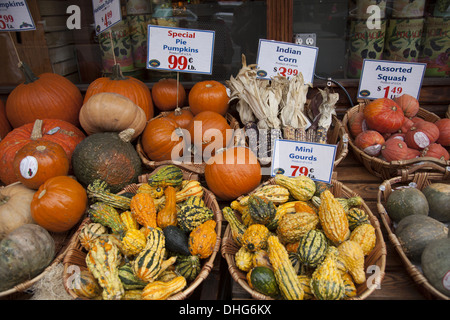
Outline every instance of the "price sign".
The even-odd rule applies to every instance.
[[[295,76],[301,72],[304,78],[305,83],[313,83],[313,79],[318,52],[318,48],[316,47],[301,45],[290,43],[260,39],[259,44],[257,60],[258,69],[257,74],[259,78],[268,79],[272,78],[278,74],[288,78]]]
[[[36,29],[33,19],[30,12],[26,0],[19,1],[0,1],[0,31],[27,31]]]
[[[212,71],[215,31],[178,28],[150,25],[148,27],[148,42],[147,69],[174,71],[192,73],[211,74]]]
[[[389,98],[391,99],[404,94],[408,94],[418,99],[426,67],[425,63],[416,63],[392,61],[385,61],[365,59],[363,63],[363,67],[358,92],[358,98],[367,99]]]
[[[95,30],[97,35],[103,32],[122,20],[120,2],[120,0],[93,0],[93,10],[94,14]]]
[[[288,140],[276,140],[275,142],[272,160],[271,175],[273,176],[280,173],[292,177],[302,175],[307,176],[314,180],[326,182],[330,183],[333,170],[334,162],[336,151],[336,145],[303,142]]]

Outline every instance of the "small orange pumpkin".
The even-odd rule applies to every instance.
[[[43,184],[42,184],[34,195],[31,204],[31,214],[34,221],[42,227],[49,231],[58,233],[68,231],[80,221],[86,210],[88,200],[86,191],[79,182],[68,176],[58,176],[49,179]]]
[[[186,91],[184,87],[180,82],[175,79],[169,78],[163,78],[153,85],[152,90],[153,100],[155,105],[159,110],[164,111],[170,111],[175,109],[178,107],[183,107],[186,99]]]
[[[175,121],[179,127],[185,129],[187,128],[194,117],[192,113],[189,108],[181,108],[177,107],[174,111],[170,112],[166,117],[171,119]]]
[[[48,179],[57,176],[67,175],[69,170],[69,161],[65,151],[59,144],[51,141],[37,140],[29,143],[20,149],[15,156],[13,162],[14,171],[18,179],[22,184],[31,189],[37,189]]]
[[[198,255],[200,259],[204,259],[209,257],[213,252],[216,242],[217,238],[217,234],[215,230],[216,224],[215,220],[208,220],[197,227],[190,233],[188,241],[188,246],[189,250],[192,255]]]
[[[226,86],[219,82],[214,80],[206,80],[204,81],[198,82],[190,89],[188,98],[189,100],[189,105],[193,114],[196,115],[204,111],[211,111],[219,113],[223,116],[227,113],[229,106],[229,99],[227,91]]]

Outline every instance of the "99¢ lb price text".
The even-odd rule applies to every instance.
[[[251,305],[247,304],[239,305],[241,304],[225,304],[221,306],[193,306],[188,304],[179,308],[179,315],[188,315],[205,316],[208,318],[220,315],[271,315],[270,305],[260,304]]]

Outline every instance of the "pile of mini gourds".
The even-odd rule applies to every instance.
[[[127,192],[115,194],[110,192],[106,183],[98,180],[88,186],[87,193],[92,202],[88,210],[90,221],[83,226],[78,237],[81,245],[87,251],[86,262],[88,269],[80,273],[79,281],[72,286],[75,294],[81,297],[92,299],[117,300],[121,299],[134,300],[161,300],[166,299],[183,290],[201,272],[201,260],[209,257],[213,252],[217,237],[215,229],[216,223],[212,210],[205,205],[203,198],[204,193],[200,182],[195,180],[183,180],[182,170],[175,166],[171,165],[162,168],[149,178],[147,183],[139,184],[136,193]]]
[[[234,257],[237,268],[245,273],[248,284],[251,289],[275,299],[298,300],[306,299],[335,300],[351,298],[357,295],[356,285],[366,282],[364,267],[365,257],[372,251],[376,243],[375,228],[371,225],[367,213],[360,207],[363,201],[362,197],[336,198],[330,190],[331,185],[314,181],[307,176],[287,177],[278,173],[271,182],[262,186],[249,195],[231,202],[229,207],[223,208],[223,215],[230,225],[231,236],[239,248]]]

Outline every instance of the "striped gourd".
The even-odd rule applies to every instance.
[[[131,212],[132,211],[125,211],[120,214],[120,218],[125,227],[125,230],[129,230],[132,229],[136,230],[139,229],[139,225],[133,216]]]
[[[193,256],[194,255],[187,256],[179,255],[177,258],[177,263],[175,267],[175,271],[180,275],[181,275],[186,278],[187,281],[192,281],[197,277],[201,270],[201,264],[200,259],[197,255]]]
[[[148,183],[144,183],[140,185],[137,190],[136,193],[149,193],[154,199],[158,199],[161,198],[164,194],[164,188],[160,187],[153,187],[148,184]]]
[[[270,184],[268,185],[264,185],[251,194],[271,201],[276,205],[279,205],[288,201],[290,194],[288,189],[279,185],[274,185]],[[240,203],[243,205],[247,205],[249,196],[241,198]]]
[[[344,298],[351,298],[356,296],[357,294],[357,290],[352,278],[348,273],[344,273],[342,276],[342,277],[344,284],[345,289],[344,292]]]
[[[203,223],[208,220],[213,219],[214,214],[210,208],[192,205],[183,205],[177,213],[177,223],[179,228],[187,232],[190,232]]]
[[[314,182],[311,178],[302,175],[294,177],[290,177],[279,174],[277,174],[274,179],[275,183],[288,189],[290,193],[294,199],[302,201],[306,201],[310,200],[313,196],[316,190],[316,186]]]
[[[329,190],[326,190],[322,192],[320,197],[321,201],[319,208],[319,215],[320,223],[325,234],[328,239],[337,244],[338,244],[349,238],[350,232],[346,213],[341,205]]]
[[[308,266],[315,267],[320,264],[323,260],[328,247],[326,238],[324,234],[319,230],[314,229],[307,232],[301,239],[298,248],[298,253],[302,262]]]
[[[167,165],[159,170],[148,178],[148,184],[153,187],[165,187],[169,186],[176,187],[180,186],[183,180],[183,174],[182,170],[178,167],[174,165]]]
[[[275,216],[276,208],[272,201],[266,199],[255,195],[250,195],[248,202],[248,209],[252,220],[256,223],[265,225],[269,223]]]
[[[249,212],[248,205],[242,205],[239,201],[235,200],[231,202],[230,207],[241,214],[241,219],[244,225],[247,226],[248,226],[255,223],[252,218]]]
[[[204,207],[205,205],[205,203],[202,197],[197,196],[193,195],[195,196],[190,196],[185,200],[184,205],[194,205]]]
[[[362,224],[368,224],[370,223],[369,218],[367,214],[363,209],[357,208],[352,208],[348,210],[347,214],[347,218],[350,230],[353,230],[358,226]]]
[[[147,243],[144,249],[138,254],[133,263],[133,271],[141,280],[149,282],[154,281],[158,276],[162,272],[176,261],[176,255],[164,261],[165,247],[165,239],[162,230],[155,228],[149,229],[147,237]]]
[[[303,275],[298,275],[297,278],[303,290],[304,294],[303,300],[310,300],[314,298],[314,295],[311,289],[310,283],[311,279],[312,278],[308,275],[305,275],[301,274]]]
[[[281,293],[283,297],[287,300],[302,300],[304,296],[303,290],[297,278],[294,268],[290,262],[288,253],[284,247],[280,242],[277,236],[269,236],[268,241],[268,252],[270,261],[273,267],[273,270]]]
[[[79,239],[81,245],[88,251],[90,250],[90,245],[92,241],[101,236],[108,233],[107,227],[99,223],[90,223],[85,225],[84,225],[80,231],[79,236],[78,235]]]
[[[136,229],[130,229],[125,232],[125,234],[121,240],[121,248],[123,252],[124,252],[126,256],[133,256],[137,254],[142,251],[145,247],[146,243],[146,236],[140,230]]]
[[[116,194],[112,193],[108,187],[108,184],[104,181],[97,179],[87,186],[87,194],[89,198],[94,201],[100,201],[108,204],[115,208],[123,210],[128,210],[130,207],[130,198]]]
[[[111,229],[113,233],[118,234],[123,234],[125,230],[125,227],[122,222],[120,218],[119,212],[113,207],[105,203],[101,202],[97,202],[90,205],[88,211],[91,221],[99,223]]]
[[[238,269],[247,272],[251,270],[253,266],[253,257],[254,253],[246,248],[247,247],[241,246],[235,255],[235,262]]]
[[[363,203],[363,199],[362,198],[358,196],[353,196],[355,197],[345,198],[340,197],[334,198],[343,206],[344,210],[346,213],[352,208],[359,206]],[[321,202],[321,198],[318,196],[313,196],[311,199],[312,204],[313,204],[317,207],[319,207]]]
[[[336,264],[337,250],[335,246],[330,246],[327,251],[325,258],[321,264],[316,268],[312,275],[310,285],[311,285],[311,289],[315,297],[319,300],[338,300],[343,297],[345,292],[345,288],[343,280],[339,271]]]
[[[359,244],[363,251],[364,255],[368,255],[372,251],[375,246],[376,242],[376,235],[375,228],[370,224],[362,224],[358,226],[351,232],[349,240],[353,241]]]
[[[125,290],[130,290],[143,289],[146,285],[148,282],[142,280],[136,276],[133,270],[131,263],[126,263],[119,268],[118,272],[120,280],[122,283]]]
[[[82,270],[77,276],[73,278],[75,280],[71,284],[71,290],[78,296],[86,298],[95,298],[100,296],[102,292],[102,288],[99,286],[98,282],[89,270]]]
[[[282,242],[286,243],[290,243],[299,241],[307,232],[313,229],[318,225],[319,221],[319,217],[315,214],[304,212],[297,212],[295,213],[291,213],[285,214],[279,222],[277,227],[276,232]]]
[[[229,207],[224,207],[222,210],[223,215],[225,219],[228,223],[230,227],[233,240],[240,246],[242,245],[242,238],[244,233],[247,228],[241,221],[239,221],[236,215],[233,210]]]

